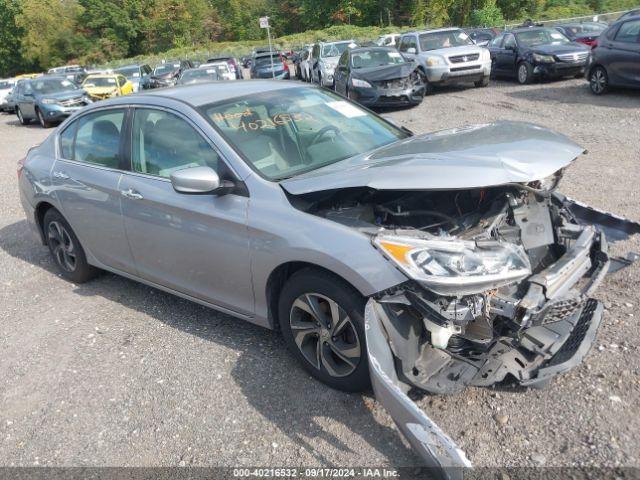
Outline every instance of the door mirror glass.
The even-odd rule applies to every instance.
[[[406,53],[411,54],[416,54],[416,48],[412,47],[411,47],[406,50]]]
[[[210,167],[203,166],[183,169],[175,171],[169,176],[173,187],[178,193],[193,194],[201,194],[212,193],[220,188],[221,182],[217,173]]]

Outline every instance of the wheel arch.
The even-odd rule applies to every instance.
[[[46,245],[46,240],[44,232],[44,217],[47,212],[51,209],[57,209],[54,205],[46,201],[42,201],[35,207],[35,220],[39,235],[42,243]]]
[[[278,303],[281,291],[287,281],[292,275],[301,270],[309,268],[324,272],[337,278],[349,285],[354,291],[365,297],[363,293],[350,282],[342,276],[320,265],[304,261],[288,261],[276,267],[270,274],[266,283],[265,291],[267,302],[267,309],[269,326],[276,331],[279,330],[278,317]]]

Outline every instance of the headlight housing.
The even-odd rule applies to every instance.
[[[428,56],[426,59],[426,64],[429,66],[433,66],[444,65],[446,64],[443,57],[437,56]]]
[[[372,86],[370,83],[364,80],[351,77],[351,82],[352,86],[356,87],[367,88],[371,88]]]
[[[426,239],[382,234],[373,238],[373,244],[390,260],[410,278],[417,281],[436,294],[456,296],[480,293],[524,279],[531,274],[531,266],[528,258],[522,247],[514,244],[491,240],[474,242],[454,239]]]
[[[554,63],[555,61],[554,57],[550,55],[539,54],[537,53],[533,53],[533,59],[535,62],[544,63]]]
[[[489,60],[490,58],[490,51],[486,48],[482,48],[480,58],[483,60]]]
[[[44,98],[40,100],[42,104],[50,105],[57,104],[58,104],[58,100],[50,98]]]

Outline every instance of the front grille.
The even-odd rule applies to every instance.
[[[581,62],[585,61],[588,55],[588,52],[580,52],[578,53],[563,54],[555,56],[561,61],[564,62]]]
[[[471,66],[457,67],[453,67],[449,70],[452,72],[465,71],[470,70],[474,70],[479,69],[482,67],[479,65],[473,65]]]
[[[478,60],[479,56],[479,53],[475,53],[473,54],[461,55],[453,56],[449,57],[449,61],[452,63],[464,63]]]
[[[60,105],[67,107],[82,106],[87,104],[83,98],[73,98],[75,99],[70,99],[62,101],[60,101]]]
[[[544,325],[564,320],[574,314],[581,306],[584,301],[581,297],[578,297],[569,299],[550,302],[539,312],[534,315],[532,319],[532,326]]]
[[[593,318],[594,313],[598,305],[597,301],[593,299],[588,299],[585,303],[584,307],[576,324],[569,337],[558,351],[544,366],[548,367],[562,364],[572,358],[584,340]]]
[[[374,82],[376,86],[380,88],[387,89],[392,89],[409,88],[409,78],[403,78],[401,79],[397,79]]]

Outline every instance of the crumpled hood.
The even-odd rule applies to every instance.
[[[408,62],[399,64],[357,69],[352,70],[352,76],[370,81],[379,81],[396,79],[401,78],[405,78],[411,74],[418,66],[414,63]]]
[[[281,186],[290,194],[303,194],[317,191],[356,187],[367,187],[380,190],[437,190],[479,188],[518,182],[526,183],[547,177],[570,163],[586,150],[563,135],[530,123],[501,121],[495,123],[465,127],[410,137],[380,148],[365,155],[359,155],[307,173],[280,182]]]
[[[91,95],[104,95],[108,94],[115,93],[117,92],[117,88],[114,84],[114,86],[106,87],[91,87],[85,86],[84,89]]]
[[[55,93],[39,94],[36,96],[40,99],[45,98],[52,98],[61,101],[72,99],[84,96],[86,92],[84,89],[77,89],[73,90],[68,90],[56,92]]]
[[[530,49],[538,53],[552,55],[558,55],[574,53],[581,53],[588,52],[590,48],[578,43],[569,43],[571,44],[555,45],[551,44],[543,45],[538,45]]]
[[[476,53],[481,54],[483,48],[476,45],[462,45],[464,46],[451,47],[447,47],[436,49],[428,50],[420,53],[420,56],[426,57],[436,55],[447,57],[467,54],[468,55]]]

